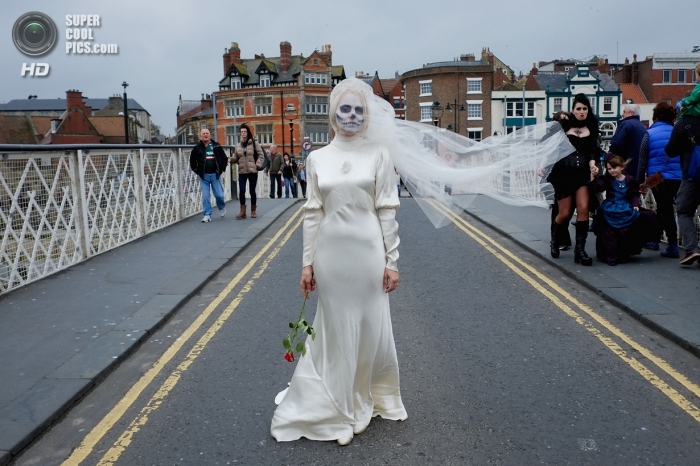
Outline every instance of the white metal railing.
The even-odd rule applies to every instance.
[[[170,146],[103,146],[59,146],[50,150],[45,146],[23,146],[20,150],[2,145],[0,164],[0,285],[1,294],[56,272],[88,258],[114,248],[202,211],[201,194],[198,177],[189,169],[190,148]],[[222,179],[226,200],[231,200],[230,176],[228,168]]]

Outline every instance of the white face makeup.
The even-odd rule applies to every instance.
[[[361,99],[354,92],[345,92],[340,98],[336,113],[336,118],[339,129],[352,134],[357,133],[362,125],[364,120],[364,110]]]

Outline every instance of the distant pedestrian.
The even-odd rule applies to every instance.
[[[297,198],[296,175],[296,168],[297,170],[296,162],[290,158],[289,154],[285,152],[284,155],[284,163],[282,168],[285,186],[285,198],[289,198],[289,193],[291,188],[293,198]]]
[[[680,156],[682,172],[682,180],[676,198],[676,212],[678,219],[678,224],[682,239],[682,245],[686,252],[685,256],[680,261],[680,265],[690,265],[700,258],[700,248],[698,244],[698,235],[695,228],[694,219],[697,208],[700,204],[700,170],[696,171],[697,165],[690,163],[700,158],[700,117],[686,115],[683,119],[677,122],[673,129],[668,143],[665,148],[666,153],[671,157]]]
[[[277,151],[277,146],[273,144],[270,148],[270,163],[269,167],[270,187],[270,198],[275,198],[275,190],[277,194],[277,198],[282,198],[282,170],[283,158],[282,154]]]
[[[675,198],[681,183],[682,175],[680,156],[669,157],[664,149],[668,142],[671,135],[676,114],[675,110],[669,103],[661,102],[653,108],[653,124],[644,138],[640,149],[639,164],[636,180],[642,184],[646,178],[659,173],[664,180],[656,186],[651,189],[656,203],[656,211],[660,225],[665,232],[668,243],[668,247],[659,253],[662,257],[679,258],[678,239],[678,234],[674,210]],[[658,243],[651,242],[645,246],[652,250],[659,250]]]
[[[306,198],[306,189],[307,185],[306,176],[306,171],[305,167],[303,163],[299,163],[298,168],[297,174],[298,178],[298,181],[302,191],[303,197]]]
[[[660,230],[655,212],[640,207],[640,199],[639,184],[634,177],[624,173],[626,163],[620,156],[610,153],[605,157],[605,161],[607,170],[606,174],[593,177],[589,187],[594,192],[606,192],[606,198],[599,207],[595,229],[597,258],[611,266],[627,261],[631,256],[640,254],[645,243],[649,241],[658,241]]]
[[[610,147],[610,152],[619,155],[629,162],[626,168],[627,172],[636,177],[638,169],[638,161],[642,141],[647,132],[645,127],[640,120],[640,109],[639,105],[633,104],[626,104],[623,109],[622,118],[618,123],[617,128],[611,140]]]
[[[219,212],[221,218],[225,217],[226,211],[224,197],[224,192],[220,175],[226,170],[227,164],[227,157],[221,145],[212,139],[209,129],[202,129],[200,135],[200,140],[191,151],[190,158],[190,167],[199,177],[202,194],[203,214],[202,223],[206,223],[211,222],[212,208],[210,197],[213,192]]]
[[[245,193],[246,183],[248,184],[251,201],[251,217],[256,219],[256,202],[257,200],[255,191],[258,177],[258,171],[262,166],[265,159],[265,155],[261,146],[257,144],[250,129],[246,124],[242,124],[240,128],[240,142],[234,147],[234,153],[230,159],[230,163],[238,163],[238,169],[239,199],[241,207],[240,213],[236,217],[236,219],[246,219],[246,206]]]

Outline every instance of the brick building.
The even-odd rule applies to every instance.
[[[690,53],[658,53],[647,57],[642,61],[637,61],[636,53],[631,64],[626,58],[622,68],[614,73],[614,79],[617,84],[629,83],[638,85],[648,102],[654,104],[664,101],[672,105],[676,104],[689,91],[695,86],[695,67],[700,61],[700,52]]]
[[[223,55],[223,78],[219,83],[219,91],[215,93],[217,122],[215,139],[226,144],[233,144],[238,138],[240,124],[245,122],[251,127],[258,142],[265,146],[276,144],[281,151],[301,153],[301,142],[307,138],[315,147],[327,145],[330,140],[330,130],[328,118],[329,98],[332,87],[346,77],[343,65],[333,65],[331,46],[327,45],[305,57],[301,55],[292,55],[292,45],[285,41],[280,43],[279,57],[270,57],[260,54],[251,59],[242,59],[238,44],[233,42]]]
[[[355,77],[362,80],[372,87],[374,93],[388,101],[394,108],[396,118],[405,119],[405,98],[404,87],[397,72],[394,78],[389,78],[383,79],[378,77],[378,71],[373,75],[365,74],[362,72],[356,72]]]
[[[483,48],[481,58],[478,62],[473,54],[462,55],[459,61],[451,61],[426,64],[421,68],[404,73],[400,79],[405,89],[405,119],[412,121],[418,121],[439,126],[479,141],[491,133],[491,93],[493,89],[513,79],[513,70],[496,57],[488,48]],[[436,120],[433,119],[431,108],[437,101],[440,108],[436,113]]]
[[[212,133],[212,138],[218,142],[217,136],[214,132],[214,122],[213,99],[210,94],[202,94],[200,100],[183,100],[180,94],[178,108],[176,115],[177,125],[176,134],[176,138],[179,144],[196,144],[199,140],[199,135],[202,129],[209,129]]]

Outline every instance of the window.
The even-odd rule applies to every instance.
[[[232,77],[231,80],[231,88],[232,90],[241,89],[242,85],[242,82],[240,77]]]
[[[481,93],[482,91],[482,78],[467,78],[467,93],[470,94],[477,93]]]
[[[481,141],[482,139],[482,129],[469,128],[468,131],[468,138],[477,141]]]
[[[614,133],[615,129],[615,125],[609,122],[605,122],[607,123],[603,123],[600,127],[600,132],[602,137],[612,137]]]
[[[553,111],[554,113],[562,111],[562,98],[554,98],[553,101]]]
[[[603,102],[603,111],[604,113],[608,113],[612,112],[612,97],[604,97]]]
[[[510,134],[513,132],[518,130],[522,128],[521,126],[509,126],[505,128],[506,130],[506,134]]]
[[[306,123],[306,135],[312,143],[328,143],[329,133],[328,124],[324,123]]]
[[[328,96],[306,96],[306,114],[328,114]]]
[[[201,121],[200,125],[200,129],[202,130],[207,129],[207,126],[206,121]]]
[[[467,100],[467,120],[482,120],[482,100],[477,101],[473,101]]]
[[[506,117],[523,117],[523,101],[517,101],[515,102],[507,102],[506,107]],[[526,117],[535,117],[535,102],[526,102]]]
[[[235,145],[238,139],[239,131],[239,126],[226,126],[225,130],[226,140],[226,145],[231,145],[229,146]]]
[[[233,117],[234,115],[237,117],[245,115],[244,108],[244,99],[236,99],[234,100],[225,100],[225,113],[226,117]]]
[[[593,115],[595,115],[597,114],[596,109],[597,99],[594,95],[593,97],[589,97],[589,100],[591,104],[591,108],[590,111],[591,111]]]
[[[430,102],[424,102],[419,104],[420,106],[420,121],[423,122],[432,121],[432,108],[431,110],[432,103]]]
[[[255,126],[255,130],[256,138],[259,144],[264,145],[268,145],[273,144],[273,124],[259,124]]]
[[[272,97],[256,97],[254,103],[255,101],[255,115],[268,115],[272,114]]]
[[[401,99],[400,97],[394,97],[393,100],[393,108],[396,109],[400,109],[402,108]]]
[[[678,83],[685,83],[686,81],[686,70],[678,70]]]
[[[432,95],[432,80],[427,80],[429,81],[419,81],[420,90],[419,95],[422,96],[427,96]]]
[[[671,83],[671,70],[663,70],[662,73],[662,83]]]
[[[327,84],[327,76],[326,74],[316,73],[306,73],[305,76],[305,84]]]
[[[260,78],[260,82],[259,86],[262,87],[270,87],[270,81],[271,83],[270,76],[268,75],[261,75]]]

